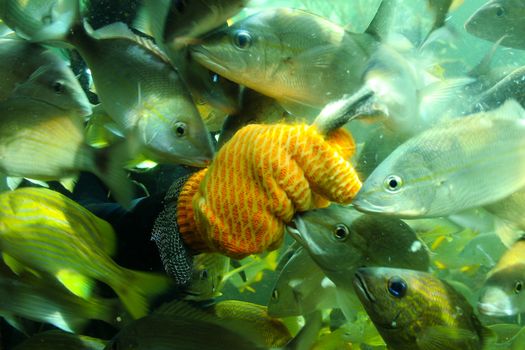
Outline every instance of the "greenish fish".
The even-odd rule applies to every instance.
[[[525,111],[516,101],[510,100],[497,109],[446,121],[411,138],[398,147],[378,166],[366,180],[352,203],[359,211],[409,218],[444,216],[468,209],[493,203],[510,195],[525,185]]]
[[[139,27],[147,27],[152,31],[156,31],[161,35],[156,37],[156,39],[161,38],[163,42],[168,43],[173,49],[178,50],[187,45],[193,42],[199,37],[224,24],[227,20],[235,15],[243,9],[249,0],[194,0],[190,1],[184,0],[161,0],[159,1],[146,1],[144,10],[137,22],[141,24]]]
[[[72,34],[67,38],[79,52],[91,70],[96,90],[104,109],[126,134],[138,150],[153,160],[163,163],[179,163],[196,166],[205,166],[213,157],[213,148],[210,136],[181,78],[165,55],[148,40],[134,35],[124,23],[116,23],[94,31],[87,31],[79,25],[72,29]]]
[[[132,316],[136,318],[144,316],[148,310],[148,299],[164,292],[172,285],[167,277],[148,273],[129,270],[118,265],[109,257],[115,250],[114,234],[111,226],[106,222],[98,218],[77,203],[56,192],[41,188],[25,188],[0,194],[0,247],[6,264],[16,271],[30,270],[39,275],[38,271],[49,273],[74,294],[85,299],[89,298],[96,279],[110,286],[120,298]]]
[[[469,33],[480,38],[490,41],[495,42],[503,38],[500,45],[519,49],[525,49],[525,26],[522,19],[525,15],[525,4],[520,0],[492,0],[487,2],[473,14],[465,23],[465,30]]]
[[[193,268],[192,275],[189,287],[185,289],[185,293],[188,294],[185,298],[187,300],[208,300],[222,295],[221,291],[224,285],[224,279],[229,270],[230,264],[230,258],[218,253],[202,253],[197,255],[193,259]]]
[[[13,350],[69,350],[73,349],[80,350],[103,350],[107,342],[104,340],[57,330],[48,331],[39,333],[32,336],[20,344],[13,348]]]
[[[223,300],[212,306],[214,314],[220,319],[228,321],[228,320],[236,322],[245,327],[250,327],[249,333],[257,336],[255,337],[250,337],[252,341],[264,348],[272,348],[285,346],[292,338],[290,333],[282,321],[269,316],[267,308],[261,305],[237,300]]]
[[[27,274],[19,277],[12,273],[0,272],[0,314],[21,317],[39,322],[49,323],[65,331],[78,333],[82,331],[91,319],[101,320],[120,329],[127,315],[123,313],[118,299],[104,299],[92,296],[87,299],[83,299],[71,293],[55,281],[50,280],[51,276],[44,276],[40,278]]]
[[[332,281],[330,281],[309,255],[307,251],[300,246],[294,250],[293,254],[281,269],[277,280],[272,291],[271,297],[268,303],[268,313],[273,317],[282,317],[299,316],[312,313],[316,310],[328,309],[337,307],[335,291],[336,287]]]
[[[400,350],[412,349],[417,350],[428,350],[432,349],[449,350],[465,349],[474,350],[482,349],[488,337],[489,331],[485,329],[475,315],[471,306],[463,296],[454,290],[449,284],[426,272],[394,268],[376,267],[358,268],[355,276],[354,283],[358,297],[381,335],[387,344],[389,349]]]
[[[227,320],[221,319],[210,313],[179,301],[174,301],[163,306],[150,315],[135,321],[124,327],[111,341],[105,349],[133,350],[168,349],[190,350],[199,349],[215,350],[228,349],[262,349],[249,339],[251,335],[242,326],[234,325]],[[243,324],[249,329],[249,325]]]
[[[505,252],[496,265],[488,274],[480,295],[478,306],[479,311],[484,314],[492,316],[503,316],[516,315],[525,311],[525,238],[523,237],[517,241]]]
[[[42,0],[38,1],[16,0],[4,0],[0,2],[0,18],[21,37],[37,41],[43,41],[65,35],[72,25],[75,20],[78,9],[79,2],[67,0]]]
[[[430,261],[428,252],[413,230],[406,223],[399,219],[381,216],[362,214],[349,207],[333,204],[326,208],[312,210],[295,215],[293,223],[294,227],[288,225],[287,230],[309,253],[312,258],[331,280],[340,288],[352,289],[352,278],[356,269],[361,266],[384,266],[414,269],[424,271],[428,270]]]
[[[18,39],[0,38],[0,60],[2,64],[0,68],[1,79],[0,84],[0,100],[6,100],[10,95],[27,96],[47,102],[65,110],[70,110],[81,116],[91,115],[91,106],[78,81],[64,60],[49,50],[37,44]]]
[[[345,94],[351,94],[359,88],[370,52],[374,50],[376,42],[371,35],[345,32],[343,28],[323,18],[301,10],[285,9],[281,8],[265,10],[241,20],[226,28],[221,28],[204,37],[200,43],[190,47],[190,51],[195,60],[211,70],[230,80],[248,87],[267,96],[274,98],[290,112],[301,117],[316,115],[328,103],[338,99]]]
[[[25,97],[16,97],[0,102],[0,173],[10,176],[28,178],[45,181],[56,180],[76,176],[80,170],[93,172],[111,189],[114,196],[120,203],[127,206],[131,200],[131,185],[122,166],[127,159],[127,151],[122,143],[106,149],[96,149],[87,145],[84,135],[83,120],[70,111],[64,110],[45,102]]]
[[[185,42],[195,40],[191,37],[172,37],[174,32],[192,32],[191,27],[203,25],[204,32],[194,33],[189,35],[200,35],[221,25],[231,16],[231,10],[238,4],[238,11],[242,8],[242,1],[231,1],[227,2],[221,1],[177,1],[164,0],[160,1],[146,1],[135,24],[138,29],[153,37],[156,43],[170,59],[186,84],[205,123],[210,131],[219,131],[222,123],[228,114],[235,112],[238,108],[239,89],[238,85],[210,71],[195,61],[189,54]]]

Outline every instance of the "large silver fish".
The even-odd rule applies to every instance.
[[[408,140],[393,151],[372,173],[365,181],[362,188],[354,200],[353,204],[359,211],[404,217],[424,217],[445,216],[467,209],[485,205],[496,201],[508,196],[525,185],[525,111],[515,100],[509,100],[501,107],[492,111],[479,113],[442,123]]]

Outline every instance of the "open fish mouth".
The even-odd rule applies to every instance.
[[[286,225],[286,230],[297,242],[303,246],[303,247],[308,248],[303,236],[302,232],[306,229],[304,223],[300,217],[299,216],[295,216],[292,220],[291,222]]]
[[[352,202],[353,207],[358,210],[362,212],[369,213],[381,213],[388,214],[388,210],[386,208],[379,206],[375,205],[367,200],[362,197],[364,196],[361,196],[357,195]]]
[[[376,300],[368,289],[366,283],[358,271],[355,275],[354,280],[354,285],[362,295],[364,295],[367,300],[372,303],[375,303]]]

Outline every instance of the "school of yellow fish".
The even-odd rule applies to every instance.
[[[520,317],[525,311],[525,6],[524,0],[333,0],[0,0],[0,349],[256,349],[525,350],[525,328]],[[162,270],[135,268],[124,264],[126,251],[141,250],[72,194],[82,174],[91,173],[110,191],[111,198],[125,210],[136,205],[138,188],[146,197],[174,178],[175,168],[206,167],[216,158],[214,154],[235,144],[229,140],[248,124],[314,125],[320,136],[344,127],[351,143],[351,165],[359,178],[353,188],[351,204],[331,204],[300,212],[290,201],[284,239],[264,232],[249,252],[270,250],[236,259],[214,251],[194,255],[190,283],[182,289]],[[225,225],[219,236],[238,237]],[[217,212],[230,204],[219,202]],[[241,148],[257,137],[249,136]],[[275,222],[277,232],[285,225]],[[200,184],[200,190],[215,190]]]

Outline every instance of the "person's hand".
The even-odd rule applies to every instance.
[[[241,258],[248,255],[278,248],[284,236],[284,225],[292,220],[294,213],[328,205],[330,200],[342,204],[350,203],[362,185],[354,169],[348,160],[355,150],[355,144],[350,134],[341,128],[324,138],[314,126],[281,124],[261,125],[248,125],[237,132],[234,137],[221,148],[209,168],[194,174],[185,185],[179,197],[177,207],[179,228],[184,241],[193,248],[200,251],[217,251],[234,258]]]

